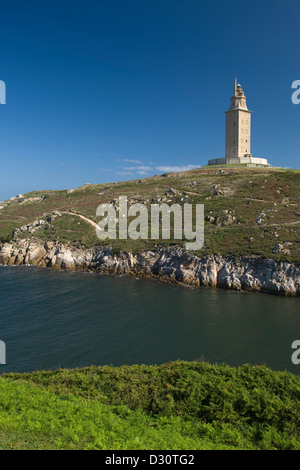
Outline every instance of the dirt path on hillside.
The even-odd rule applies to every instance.
[[[69,212],[61,212],[61,214],[66,214],[74,216],[79,217],[84,220],[95,228],[99,228],[98,224],[82,215],[77,213]]]

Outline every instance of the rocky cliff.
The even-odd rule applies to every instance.
[[[196,286],[205,286],[225,288],[237,290],[253,291],[290,296],[300,296],[300,265],[277,261],[260,257],[241,257],[237,259],[213,255],[200,258],[178,248],[159,249],[155,251],[147,251],[134,255],[128,252],[113,253],[110,248],[95,247],[91,249],[77,248],[51,242],[40,243],[25,241],[17,243],[0,243],[0,264],[7,265],[32,265],[57,269],[89,271],[118,274],[131,274],[143,277],[154,277],[164,280]]]

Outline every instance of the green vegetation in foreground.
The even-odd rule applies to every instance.
[[[143,202],[150,212],[150,204],[155,202],[171,204],[176,203],[204,204],[206,221],[205,226],[205,247],[197,255],[202,256],[217,254],[224,256],[232,255],[236,257],[254,255],[272,258],[278,261],[300,262],[300,220],[299,193],[300,171],[271,168],[251,168],[227,165],[223,167],[206,167],[179,173],[172,173],[124,182],[114,183],[85,185],[70,191],[65,190],[59,191],[52,190],[34,191],[0,204],[0,242],[6,242],[15,239],[34,239],[38,241],[50,241],[88,248],[98,245],[111,245],[114,252],[121,250],[137,252],[175,245],[185,247],[185,240],[135,240],[114,240],[100,241],[97,237],[93,226],[78,216],[81,215],[97,223],[96,208],[103,203],[108,203],[122,195],[128,197],[128,203]],[[25,230],[15,236],[13,231],[42,218],[46,223],[32,233]],[[58,211],[63,214],[48,222],[53,211]],[[280,252],[272,253],[277,244],[283,245]],[[263,214],[258,224],[259,214]]]
[[[23,374],[7,374],[0,377],[0,449],[140,449],[153,450],[240,449],[300,449],[300,377],[287,372],[276,372],[264,366],[245,365],[235,369],[226,365],[212,365],[202,362],[184,362],[178,361],[158,366],[148,366],[142,365],[114,367],[104,366],[70,370],[45,371]]]

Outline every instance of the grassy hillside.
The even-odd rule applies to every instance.
[[[300,378],[287,372],[276,372],[267,368],[247,365],[237,368],[221,365],[210,365],[206,363],[178,361],[158,366],[91,367],[72,370],[44,371],[25,374],[8,374],[0,377],[0,449],[146,449],[151,450],[190,449],[300,449]]]
[[[185,240],[162,240],[112,241],[100,242],[90,221],[97,223],[96,209],[99,204],[111,202],[120,195],[126,195],[129,202],[145,202],[149,209],[151,203],[201,203],[205,205],[205,247],[197,254],[244,255],[260,255],[274,259],[300,262],[300,214],[299,201],[300,171],[266,168],[254,168],[227,166],[223,168],[206,167],[181,173],[173,173],[125,182],[84,186],[73,190],[54,191],[50,190],[32,192],[0,203],[0,242],[9,241],[13,239],[25,239],[50,240],[88,247],[107,244],[111,245],[117,250],[122,249],[136,251],[174,244],[184,246]],[[280,245],[279,251],[273,254],[273,250],[276,245]],[[32,222],[43,221],[34,227]],[[53,211],[60,211],[58,216],[53,215]],[[87,217],[88,221],[79,216]]]

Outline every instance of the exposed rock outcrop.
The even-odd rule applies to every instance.
[[[109,247],[96,247],[88,249],[67,246],[50,242],[41,243],[26,241],[21,241],[17,243],[7,243],[0,245],[0,264],[9,265],[32,265],[57,269],[103,272],[118,274],[132,274],[144,277],[156,277],[167,281],[183,283],[188,285],[218,287],[237,290],[254,291],[291,296],[300,296],[300,265],[277,261],[260,257],[242,257],[235,261],[232,257],[225,258],[214,255],[201,258],[177,248],[159,249],[155,251],[147,251],[134,255],[128,252],[113,253]]]

